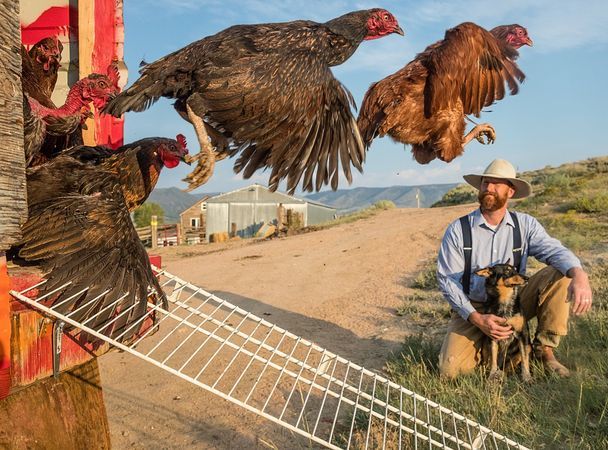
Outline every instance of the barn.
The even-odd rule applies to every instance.
[[[207,242],[210,235],[216,233],[231,232],[234,228],[237,235],[242,238],[253,237],[263,224],[272,223],[276,224],[279,220],[279,207],[282,207],[289,215],[289,211],[301,214],[302,220],[301,226],[307,226],[321,223],[334,219],[336,214],[336,208],[308,200],[299,198],[280,192],[271,192],[266,186],[255,184],[207,199],[206,204],[206,230]]]

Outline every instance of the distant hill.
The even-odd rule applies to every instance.
[[[156,203],[162,207],[165,213],[165,223],[175,223],[179,222],[179,214],[202,198],[207,195],[215,195],[215,193],[210,194],[206,193],[191,194],[174,187],[170,188],[158,188],[153,190],[148,199],[147,202]]]
[[[373,188],[365,187],[323,192],[307,195],[305,198],[331,206],[336,207],[340,213],[345,213],[354,211],[371,205],[380,200],[389,200],[395,203],[396,207],[417,207],[416,193],[419,192],[420,207],[428,207],[441,199],[446,192],[457,186],[456,182],[451,184],[438,184],[415,186],[397,186]]]

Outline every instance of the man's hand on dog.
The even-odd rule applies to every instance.
[[[469,315],[468,320],[477,327],[485,334],[494,340],[502,340],[511,336],[513,332],[512,327],[506,324],[506,319],[492,314],[482,314],[476,311],[474,311]]]
[[[580,268],[576,267],[569,270],[567,276],[571,278],[572,280],[568,288],[568,300],[573,303],[572,310],[573,314],[578,315],[584,314],[590,310],[592,303],[592,292],[588,277],[586,273]]]

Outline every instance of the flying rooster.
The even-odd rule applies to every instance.
[[[35,99],[27,94],[24,95],[24,143],[27,167],[40,164],[46,161],[60,150],[82,142],[80,128],[84,122],[91,114],[89,104],[92,103],[99,110],[103,108],[109,100],[118,93],[118,72],[114,66],[110,66],[107,75],[101,74],[92,74],[76,82],[71,88],[64,105],[58,108],[45,106]]]
[[[24,92],[31,98],[35,99],[45,107],[54,108],[55,106],[51,99],[52,94],[56,83],[61,60],[61,54],[64,47],[57,37],[48,37],[39,41],[31,47],[30,52],[26,51],[24,46],[21,47],[22,62],[22,84]]]
[[[24,261],[41,265],[47,279],[42,292],[60,291],[53,301],[60,313],[72,313],[70,317],[81,322],[87,320],[90,327],[98,329],[105,326],[104,334],[125,341],[136,335],[143,325],[143,318],[147,311],[149,289],[155,291],[154,299],[164,305],[166,298],[150,266],[147,254],[131,221],[130,211],[145,201],[154,186],[163,167],[176,167],[188,154],[184,137],[178,134],[177,139],[155,138],[143,139],[124,146],[114,151],[105,147],[76,147],[63,152],[47,163],[28,169],[27,174],[28,206],[29,218],[22,228],[23,238],[19,245],[17,263]],[[119,297],[123,297],[121,301],[112,305]]]
[[[367,149],[375,137],[389,135],[396,141],[411,145],[414,158],[419,164],[426,164],[436,158],[449,162],[464,152],[464,147],[474,138],[484,144],[484,136],[490,143],[495,140],[495,132],[490,124],[478,124],[464,137],[466,115],[478,116],[483,108],[505,97],[505,83],[513,96],[518,93],[519,84],[526,78],[515,62],[518,56],[518,49],[524,45],[533,46],[525,28],[516,24],[496,27],[489,32],[474,23],[463,23],[447,31],[443,40],[429,46],[412,61],[395,73],[372,85],[365,95],[358,119],[358,126]]]
[[[110,102],[105,110],[116,117],[128,111],[143,111],[161,97],[176,98],[175,107],[180,115],[194,126],[201,148],[196,169],[186,179],[191,190],[205,183],[213,172],[215,161],[240,153],[233,169],[248,179],[258,169],[271,168],[269,186],[274,191],[282,179],[287,179],[287,190],[292,193],[302,178],[302,189],[310,191],[330,182],[333,189],[337,189],[340,163],[347,180],[351,181],[350,164],[361,170],[365,152],[350,106],[354,103],[351,94],[333,75],[330,68],[346,61],[364,40],[376,39],[393,33],[404,34],[394,16],[384,9],[371,9],[349,13],[324,23],[308,21],[233,26],[189,45],[141,68],[141,76],[133,85]]]

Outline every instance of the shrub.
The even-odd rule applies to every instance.
[[[373,207],[377,209],[381,209],[386,210],[395,208],[396,206],[394,202],[389,200],[379,200],[373,204]]]
[[[433,262],[427,262],[424,268],[416,277],[413,281],[411,288],[414,288],[424,290],[437,290],[439,286],[438,285],[436,273],[437,269],[436,260],[431,261]]]
[[[577,212],[586,213],[593,213],[608,212],[608,194],[600,194],[594,196],[588,197],[584,197],[580,198],[574,203],[573,207]]]

